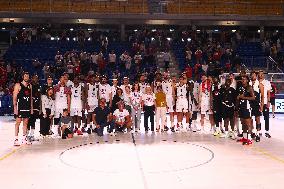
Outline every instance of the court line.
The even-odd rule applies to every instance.
[[[284,164],[284,159],[282,159],[270,153],[264,149],[257,147],[254,146],[252,149],[260,153],[265,156],[270,158],[271,159],[283,164]]]
[[[22,147],[18,147],[18,148],[13,150],[10,152],[6,154],[1,157],[0,156],[0,161],[2,161],[7,158],[14,154],[17,150],[21,148]]]

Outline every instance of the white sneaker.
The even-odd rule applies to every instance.
[[[22,144],[32,145],[30,144],[32,144],[26,136],[23,140],[22,138]]]
[[[116,136],[115,132],[111,132],[110,135],[111,136]]]
[[[14,146],[20,146],[20,143],[18,139],[15,139],[14,142]]]
[[[236,138],[236,136],[235,132],[231,131],[228,133],[230,134],[230,138],[233,140],[237,139]]]
[[[223,133],[220,133],[219,136],[219,138],[227,138],[227,134]]]

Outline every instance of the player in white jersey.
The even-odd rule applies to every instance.
[[[145,80],[146,80],[145,76],[143,73],[140,77],[139,82],[140,80],[139,85],[140,91],[143,95],[145,92],[145,91],[147,84]]]
[[[70,112],[70,101],[71,101],[70,97],[71,93],[70,88],[65,85],[65,79],[63,75],[60,78],[60,84],[54,86],[55,102],[55,108],[54,121],[54,125],[53,132],[55,137],[59,136],[60,133],[59,124],[60,117],[63,115],[63,111],[64,109],[68,109],[69,114]]]
[[[183,130],[182,121],[184,116],[187,117],[188,111],[188,94],[187,96],[188,91],[187,80],[184,76],[180,76],[179,79],[179,83],[177,87],[176,88],[176,99],[177,97],[176,104],[176,109],[178,121],[178,126],[177,124],[178,129]],[[189,125],[188,126],[188,122],[187,122],[184,128],[185,129],[187,129]]]
[[[93,128],[91,124],[91,120],[94,124],[94,118],[93,113],[96,107],[98,107],[99,89],[99,83],[97,78],[95,82],[95,76],[91,76],[90,79],[89,84],[88,82],[86,88],[85,86],[86,91],[85,94],[87,95],[86,106],[87,111],[88,109],[87,126],[88,132],[89,134],[92,128]]]
[[[84,84],[80,83],[79,78],[78,76],[75,76],[73,82],[74,83],[72,87],[71,85],[71,102],[70,111],[70,115],[73,119],[75,126],[75,131],[76,131],[78,135],[82,135],[81,124],[83,109],[83,105],[85,100],[84,96]]]
[[[258,74],[259,80],[259,81],[263,86],[263,114],[265,122],[265,135],[267,138],[271,138],[271,134],[270,136],[269,132],[270,127],[269,122],[269,115],[270,101],[270,97],[271,85],[270,81],[266,80],[264,77],[264,73],[263,71],[259,71],[259,76]]]
[[[199,88],[199,103],[201,116],[201,120],[200,120],[202,132],[204,132],[204,120],[206,113],[207,115],[208,113],[211,126],[212,128],[214,125],[213,114],[212,107],[212,103],[211,88],[212,82],[208,79],[206,75],[202,75],[201,77],[201,81],[202,81]]]
[[[107,78],[106,76],[102,76],[101,78],[101,82],[99,86],[99,99],[103,98],[105,99],[108,106],[109,107],[111,107],[112,101],[112,92],[111,87],[107,82]]]
[[[111,101],[116,93],[116,91],[118,87],[118,80],[117,79],[113,79],[113,82],[111,88],[111,89],[112,96]],[[111,103],[110,105],[112,105]]]
[[[169,77],[169,73],[165,72],[164,75],[164,77],[162,83],[162,87],[163,91],[166,95],[167,112],[168,111],[170,115],[171,128],[174,128],[174,105],[175,89],[175,85]],[[165,128],[166,132],[168,129],[168,128],[166,125]]]
[[[249,83],[249,85],[251,85],[254,91],[255,96],[255,100],[251,101],[250,100],[250,104],[252,109],[252,116],[256,117],[255,118],[256,126],[256,133],[254,128],[253,132],[253,139],[254,137],[254,133],[256,134],[255,138],[256,142],[259,142],[260,140],[261,124],[260,117],[262,114],[263,105],[264,95],[264,89],[263,84],[258,81],[257,78],[257,73],[254,71],[252,71],[251,74],[251,80]],[[251,119],[251,124],[253,127],[253,119]]]
[[[123,79],[123,83],[120,87],[122,90],[124,95],[125,93],[125,86],[129,86],[130,90],[132,87],[130,83],[129,85],[129,78],[128,77],[124,77]]]
[[[195,82],[190,84],[189,89],[189,93],[191,100],[191,109],[192,113],[191,120],[191,127],[193,132],[195,132],[200,129],[198,127],[197,129],[196,122],[197,118],[197,114],[199,110],[198,104],[199,102],[199,84],[196,80]]]

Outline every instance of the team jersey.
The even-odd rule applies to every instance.
[[[124,111],[120,111],[119,109],[116,109],[113,114],[115,117],[117,122],[124,122],[126,117],[129,116],[129,112],[125,109],[122,110]]]
[[[40,106],[41,92],[41,88],[39,84],[32,84],[32,92],[33,106],[33,110],[40,111]]]
[[[258,80],[253,81],[255,82],[250,81],[249,84],[250,85],[252,86],[255,96],[255,100],[250,102],[252,103],[250,104],[254,105],[258,104],[259,106],[260,102],[260,88],[259,86],[260,84]]]
[[[239,101],[239,108],[241,112],[242,108],[244,110],[249,109],[251,108],[249,100],[241,99]],[[239,95],[243,95],[242,94],[246,97],[251,97],[251,95],[249,89],[250,86],[245,87],[245,89],[242,85],[241,87],[240,85],[239,92],[238,91]]]
[[[139,85],[141,93],[145,93],[145,90],[147,86],[147,83],[145,82],[141,83],[143,82],[140,82]]]
[[[157,91],[157,88],[160,86],[162,86],[162,82],[160,81],[154,81],[154,93],[158,92]]]
[[[227,106],[225,107],[231,108],[235,107],[236,100],[237,96],[236,91],[233,87],[229,87],[227,90],[225,87],[222,87],[221,92],[222,105]]]
[[[131,101],[130,103],[131,99],[131,92],[130,94],[124,93],[123,96],[123,100],[125,105],[130,106],[131,106]]]
[[[107,103],[108,102],[110,101],[111,86],[108,84],[103,84],[105,85],[100,84],[99,87],[99,98],[105,98]]]
[[[54,87],[55,97],[55,106],[56,108],[60,108],[62,109],[67,108],[67,96],[71,94],[71,91],[69,87],[65,86],[58,85]]]
[[[263,84],[264,92],[264,102],[262,103],[267,104],[270,99],[268,99],[268,95],[267,94],[269,90],[270,92],[271,88],[271,83],[267,80],[265,79],[263,80],[259,83]]]
[[[140,92],[132,92],[131,95],[132,105],[135,107],[140,107],[142,98],[142,93]]]
[[[17,103],[18,101],[17,106],[19,107],[17,107],[19,112],[24,111],[30,111],[31,107],[31,86],[29,84],[26,86],[21,83],[20,84],[21,87],[19,92],[17,96]]]
[[[201,90],[201,103],[207,104],[208,102],[209,104],[210,98],[211,86],[208,85],[208,82],[203,82],[205,83],[201,83],[200,86],[199,90]]]
[[[173,95],[173,88],[172,81],[170,80],[166,81],[162,81],[162,86],[163,92],[167,95]]]
[[[142,99],[144,103],[145,106],[153,106],[154,105],[155,97],[154,93],[150,94],[143,94]]]
[[[89,83],[87,84],[88,88],[88,101],[87,99],[88,105],[97,105],[98,103],[98,99],[99,95],[98,97],[99,89],[99,84],[97,83],[93,85]]]
[[[83,84],[79,84],[76,88],[74,85],[71,87],[71,108],[77,107],[78,108],[82,108],[82,92]]]
[[[183,86],[178,85],[176,89],[177,93],[176,94],[177,98],[186,98],[187,96],[187,85],[185,84],[181,85]]]
[[[218,84],[217,85],[213,85],[212,88],[212,95],[213,109],[214,111],[221,110],[221,90]]]

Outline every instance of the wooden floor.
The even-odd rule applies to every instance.
[[[244,146],[230,139],[221,139],[208,134],[202,134],[189,132],[185,133],[179,133],[125,134],[119,134],[115,137],[106,135],[100,138],[94,135],[75,136],[72,140],[52,139],[43,139],[28,146],[13,147],[14,123],[11,117],[0,117],[0,189],[48,189],[63,188],[76,189],[80,188],[129,189],[190,189],[218,189],[222,188],[239,189],[279,189],[284,187],[284,115],[277,115],[277,118],[271,119],[271,139],[262,137],[260,143],[255,143],[250,146]]]

